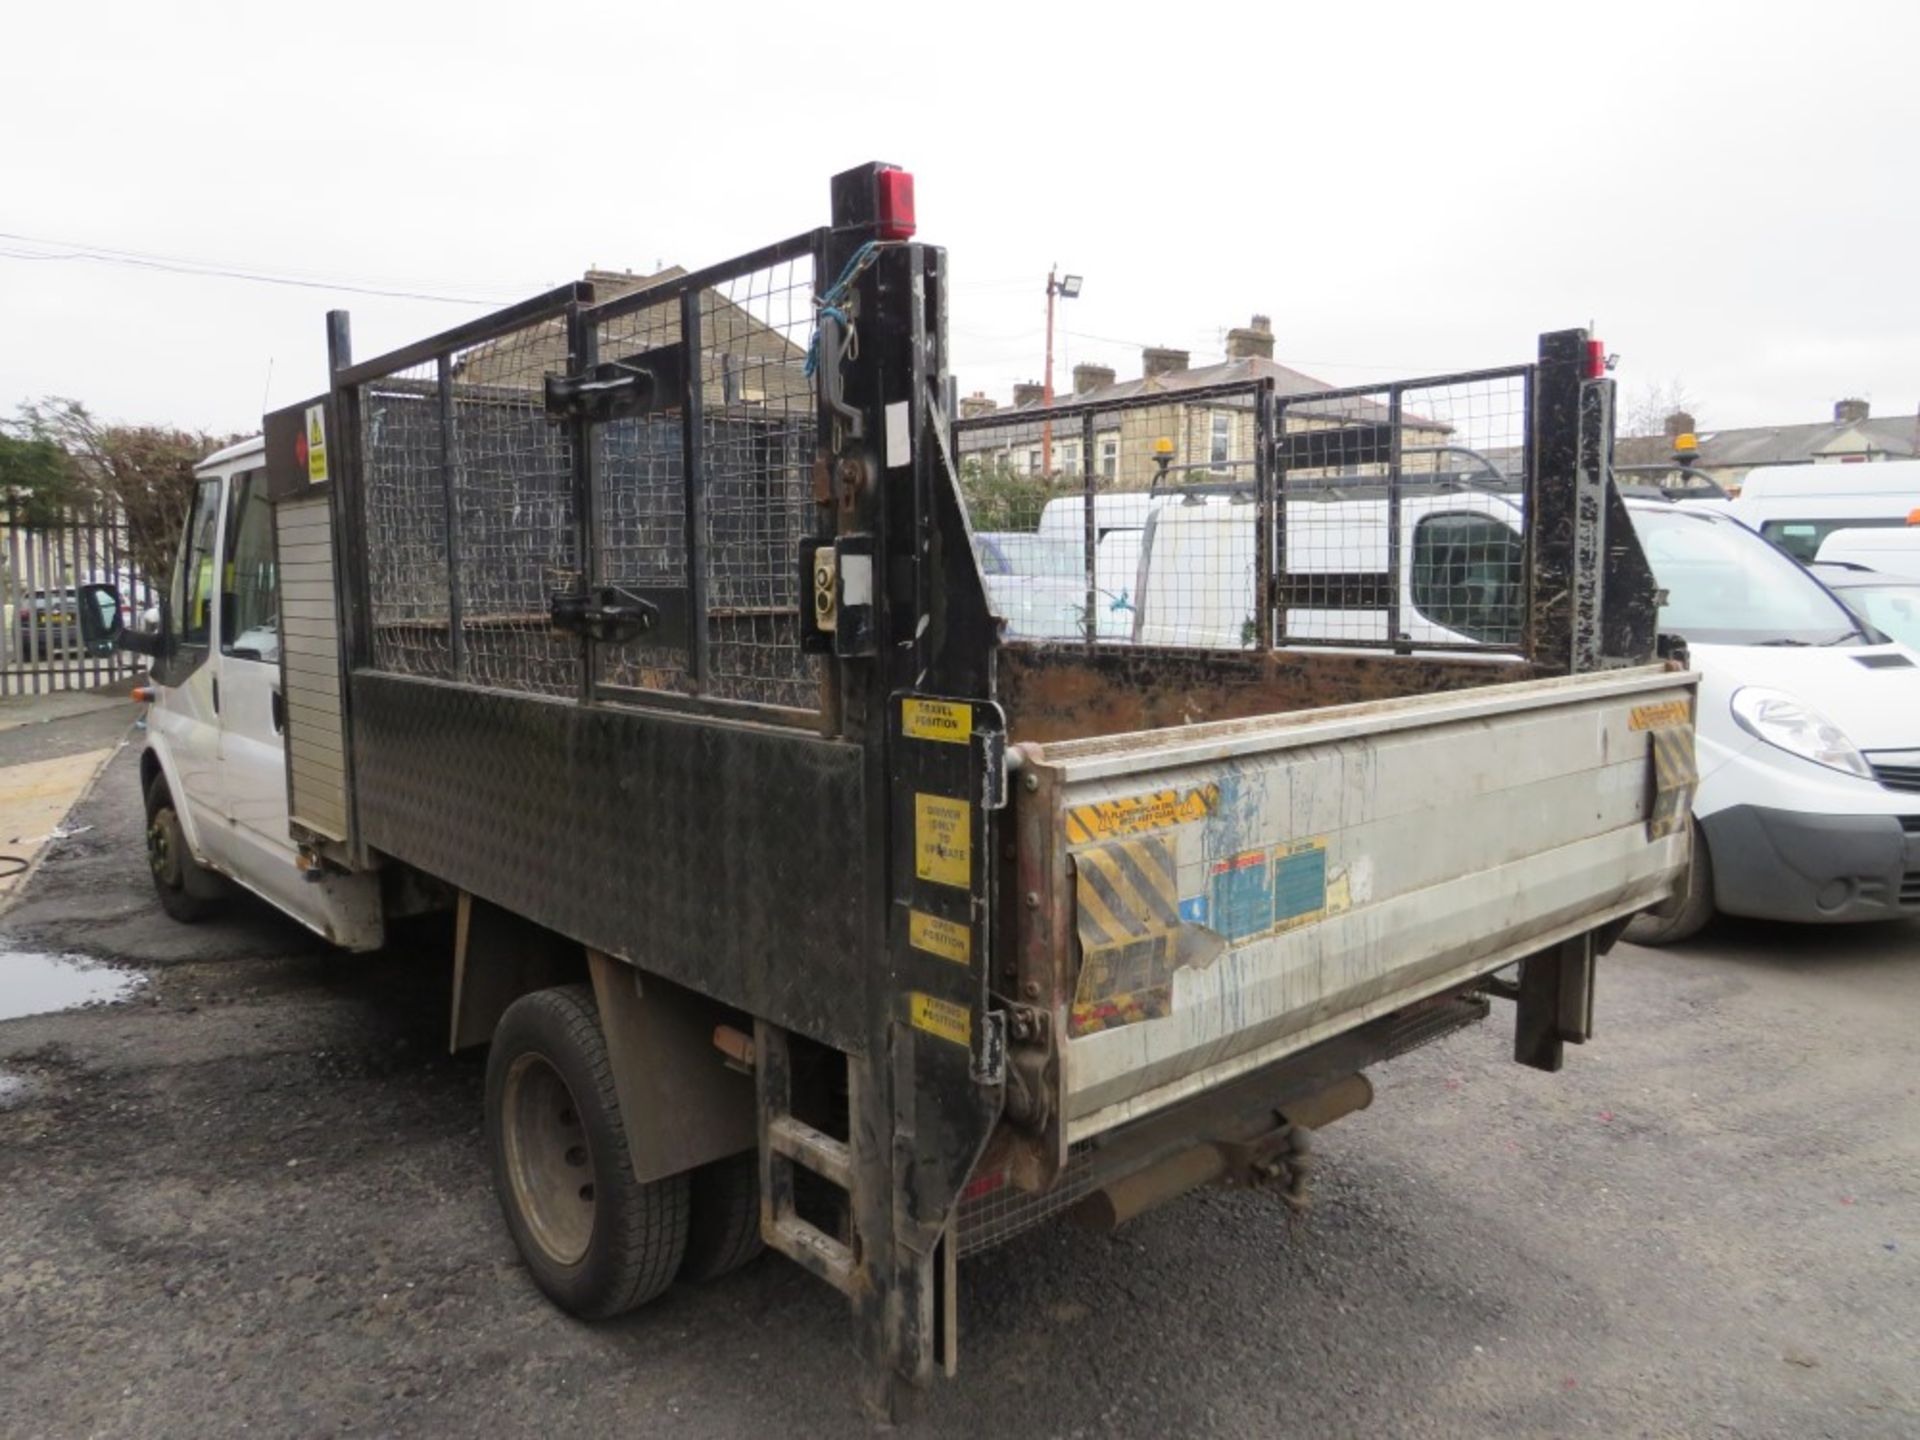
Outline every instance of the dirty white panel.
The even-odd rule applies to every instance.
[[[1472,693],[1038,748],[1030,763],[1055,770],[1066,795],[1060,840],[1077,870],[1081,981],[1068,1017],[1066,1107],[1076,1140],[1410,1003],[1661,897],[1686,860],[1684,837],[1649,838],[1650,743],[1636,719],[1676,699],[1683,720],[1694,677],[1654,670],[1494,687]],[[1163,925],[1168,890],[1176,892],[1178,928]]]
[[[297,824],[335,839],[346,839],[346,807],[340,687],[338,626],[333,579],[332,539],[327,498],[319,496],[277,504],[275,518],[281,581],[281,636],[291,819]]]

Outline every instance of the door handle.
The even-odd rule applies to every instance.
[[[277,733],[284,733],[286,717],[285,703],[282,691],[276,687],[270,693],[270,708],[273,730]]]
[[[214,676],[211,681],[211,690],[212,708],[217,715],[220,709],[220,692],[218,676]]]

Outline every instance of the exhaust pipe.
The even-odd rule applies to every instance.
[[[1099,1231],[1109,1231],[1161,1205],[1226,1176],[1231,1168],[1253,1176],[1298,1167],[1308,1148],[1307,1134],[1371,1104],[1374,1089],[1364,1074],[1355,1073],[1330,1086],[1277,1108],[1283,1122],[1276,1128],[1243,1142],[1205,1142],[1186,1148],[1116,1180],[1080,1201],[1069,1213],[1077,1224]],[[1297,1207],[1304,1203],[1296,1185],[1288,1191],[1289,1202]],[[1294,1157],[1291,1164],[1275,1164],[1275,1157],[1290,1150]]]

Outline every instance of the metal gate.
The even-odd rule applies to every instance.
[[[120,650],[104,656],[88,655],[82,645],[78,621],[77,587],[90,582],[115,585],[131,612],[125,619],[135,625],[156,595],[132,566],[124,517],[66,508],[47,516],[9,509],[0,528],[0,697],[97,688],[136,674],[138,658]]]

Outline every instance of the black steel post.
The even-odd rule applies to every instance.
[[[1402,499],[1401,494],[1403,394],[1400,387],[1396,386],[1390,391],[1389,410],[1389,442],[1386,529],[1388,585],[1387,606],[1387,640],[1397,650],[1402,649],[1403,548],[1401,540]]]
[[[445,524],[446,577],[448,601],[450,677],[456,680],[467,679],[460,579],[460,520],[458,507],[456,451],[452,361],[450,353],[443,351],[436,359],[440,437],[440,452]]]
[[[1256,496],[1256,645],[1262,652],[1275,644],[1276,556],[1280,523],[1277,513],[1274,477],[1274,383],[1270,377],[1261,383],[1254,396],[1254,461]]]
[[[570,422],[577,561],[580,589],[590,596],[601,579],[594,519],[600,486],[600,449],[594,425],[582,416]],[[565,319],[569,354],[565,373],[588,374],[598,363],[598,329],[581,303],[569,304]],[[579,640],[580,668],[578,696],[583,704],[593,700],[598,660],[595,643],[585,630]]]
[[[703,438],[704,367],[702,357],[703,331],[699,289],[690,289],[681,294],[681,334],[688,388],[682,408],[683,471],[685,491],[685,549],[689,616],[687,642],[689,681],[696,692],[706,688],[709,666],[708,549],[707,504]]]
[[[1526,651],[1533,663],[1546,673],[1570,673],[1574,667],[1575,558],[1582,391],[1588,351],[1586,330],[1575,329],[1542,334],[1532,384],[1530,448],[1526,502],[1528,569],[1531,584]]]
[[[1084,499],[1083,531],[1086,607],[1084,623],[1086,644],[1089,650],[1096,646],[1098,639],[1098,620],[1096,486],[1093,458],[1095,439],[1095,414],[1090,411],[1083,416],[1081,449]]]

